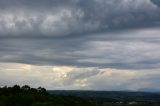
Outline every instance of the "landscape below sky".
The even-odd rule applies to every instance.
[[[160,91],[160,10],[160,0],[0,0],[0,86],[12,86],[16,84],[21,85],[29,85],[33,87],[41,86],[51,90],[72,90],[121,91]]]

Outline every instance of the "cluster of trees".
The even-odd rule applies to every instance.
[[[32,88],[27,85],[21,87],[17,85],[12,86],[14,87],[4,87],[0,88],[0,106],[98,106],[96,102],[84,99],[78,98],[80,97],[68,96],[63,96],[51,94],[48,93],[45,88],[40,87],[36,89],[37,88]]]
[[[20,93],[24,93],[37,94],[47,95],[48,93],[45,88],[40,87],[36,88],[31,88],[30,86],[26,85],[25,85],[21,87],[18,85],[14,85],[13,87],[9,87],[5,86],[1,88],[0,86],[0,95],[7,95]]]

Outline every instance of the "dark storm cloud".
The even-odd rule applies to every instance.
[[[155,68],[159,68],[159,59],[158,59],[160,52],[158,32],[160,20],[160,13],[159,15],[160,9],[158,6],[157,8],[158,3],[153,1],[147,0],[77,0],[10,0],[0,0],[0,62],[8,62],[23,63],[39,65],[52,65],[86,67],[103,67],[127,69],[134,69]],[[151,32],[145,32],[146,30]]]
[[[127,29],[141,27],[160,25],[159,24],[160,15],[158,14],[160,10],[154,3],[149,0],[108,0],[79,0],[33,0],[0,0],[0,14],[1,12],[0,19],[0,28],[1,36],[38,36],[42,35],[43,36],[62,36],[71,35],[75,36],[77,35],[81,36],[89,33],[93,33],[112,30],[119,29]]]
[[[159,68],[160,64],[159,59],[160,56],[159,37],[152,34],[148,37],[144,37],[141,33],[137,34],[132,32],[132,34],[126,33],[117,33],[109,35],[104,34],[92,35],[92,37],[84,36],[86,37],[72,38],[57,38],[53,39],[49,38],[42,39],[20,38],[7,38],[9,39],[4,38],[0,40],[0,62],[7,62],[24,63],[38,65],[51,65],[66,66],[89,67],[109,68],[124,69],[155,69]],[[111,38],[108,36],[117,36],[116,39]],[[129,37],[133,35],[131,34],[136,35],[133,37]],[[158,40],[155,42],[152,40]],[[99,36],[99,38],[96,37]]]
[[[158,87],[160,71],[159,73],[160,65],[160,13],[160,4],[159,0],[0,0],[0,74],[0,79],[1,85],[24,84],[31,84],[34,86],[44,85],[49,89],[81,89],[108,90],[122,90],[126,89],[133,90],[141,88]]]
[[[160,0],[151,0],[155,5],[160,6]]]

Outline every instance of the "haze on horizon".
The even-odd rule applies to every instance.
[[[160,31],[160,0],[0,0],[0,86],[11,86],[15,84],[24,85],[28,84],[33,87],[43,86],[48,89],[69,90],[128,90],[151,89],[156,89],[160,90]]]

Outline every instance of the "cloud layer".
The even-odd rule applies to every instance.
[[[111,30],[115,30],[141,27],[152,26],[159,26],[160,15],[158,14],[160,11],[159,7],[157,7],[158,3],[157,1],[144,0],[138,1],[140,0],[114,0],[110,1],[102,0],[91,0],[87,1],[83,0],[70,0],[64,1],[66,0],[35,0],[33,1],[29,0],[0,0],[1,7],[0,12],[1,13],[0,18],[0,30],[1,36],[21,36],[25,37],[32,36],[50,36],[54,37],[61,36],[69,36],[84,35],[88,33],[92,33]]]
[[[83,68],[71,67],[63,66],[59,67],[55,66],[38,66],[23,64],[4,63],[0,63],[0,73],[2,73],[0,76],[0,86],[6,86],[4,85],[13,86],[15,83],[21,85],[27,84],[30,85],[34,87],[42,86],[47,88],[48,89],[55,89],[70,90],[74,89],[79,90],[81,89],[86,90],[92,90],[90,89],[99,90],[138,90],[140,89],[153,87],[153,89],[159,89],[160,87],[158,83],[159,83],[160,77],[159,79],[160,72],[157,70],[140,70],[142,71],[136,70],[120,70],[105,68],[98,68],[94,67],[88,68]]]
[[[128,32],[114,33],[106,33],[91,35],[90,37],[86,36],[85,37],[67,38],[55,38],[57,39],[45,38],[4,38],[0,40],[0,50],[1,48],[0,57],[0,62],[11,62],[31,64],[38,65],[56,65],[61,66],[65,65],[66,66],[89,67],[101,67],[105,68],[128,69],[149,69],[147,68],[154,69],[159,68],[160,64],[159,63],[160,52],[159,39],[160,39],[159,34],[160,32],[158,28],[150,29],[139,30],[136,30]]]
[[[0,74],[1,72],[0,79],[1,85],[11,85],[15,83],[21,84],[30,84],[34,86],[42,85],[51,89],[85,89],[108,90],[121,90],[125,89],[136,90],[142,88],[146,88],[150,86],[155,86],[155,88],[159,88],[158,84],[159,78],[158,79],[159,72],[158,70],[160,66],[160,29],[160,9],[158,0],[82,0],[0,0]]]

